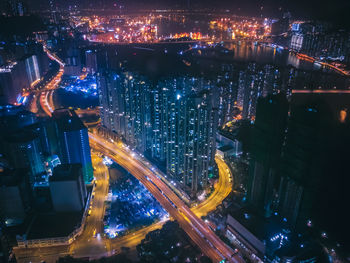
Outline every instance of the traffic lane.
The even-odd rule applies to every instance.
[[[95,160],[97,158],[93,158],[94,164],[96,168],[95,175],[96,179],[100,182],[95,187],[95,195],[93,199],[91,199],[91,214],[87,218],[84,231],[77,239],[76,241],[72,243],[70,249],[70,253],[75,255],[79,254],[85,256],[89,253],[89,251],[95,242],[97,240],[93,238],[93,234],[95,231],[100,232],[102,228],[102,220],[104,213],[104,202],[105,198],[108,193],[108,178],[106,175],[107,170],[101,159],[97,159],[97,163]],[[105,252],[104,246],[106,245],[100,240],[97,245],[101,246],[100,247],[95,254]]]
[[[195,216],[191,210],[184,204],[180,198],[167,187],[164,187],[164,183],[157,177],[152,175],[151,173],[147,173],[148,177],[152,177],[153,182],[160,188],[167,197],[179,207],[181,207],[182,210],[185,215],[191,220],[192,224],[198,228],[205,236],[225,257],[230,258],[233,253],[222,241],[218,239],[218,238],[207,225],[204,221]]]
[[[132,169],[134,168],[129,167],[128,169],[130,173],[132,173],[135,177],[139,179],[141,183],[145,185],[147,188],[164,208],[168,211],[171,216],[178,221],[180,225],[185,231],[203,251],[207,251],[207,255],[214,260],[221,260],[222,258],[216,256],[216,252],[211,248],[207,242],[203,242],[201,237],[193,230],[191,226],[187,226],[187,222],[171,204],[161,193],[151,182],[144,178],[143,172],[136,168]],[[128,166],[125,160],[118,159],[112,156],[117,162],[123,166]]]
[[[194,230],[193,226],[189,224],[179,212],[176,208],[174,208],[168,199],[166,199],[164,195],[160,192],[156,186],[144,177],[144,171],[139,169],[138,167],[131,166],[129,160],[123,158],[119,155],[111,155],[110,157],[115,161],[124,167],[132,174],[143,184],[147,187],[160,204],[167,210],[172,217],[178,221],[180,225],[189,236],[199,247],[203,252],[215,262],[219,262],[223,259],[217,252],[214,247],[211,247],[208,242],[204,239]]]
[[[140,178],[142,182],[152,193],[155,197],[174,219],[179,222],[180,225],[183,229],[207,256],[211,258],[214,262],[219,261],[223,259],[217,253],[214,248],[210,246],[208,242],[201,237],[195,230],[192,224],[189,223],[179,212],[164,196],[151,182],[146,179],[142,178],[142,172],[140,172]]]
[[[110,151],[114,152],[118,152],[118,157],[128,160],[128,165],[131,164],[134,166],[139,167],[143,173],[147,174],[153,181],[163,192],[167,197],[179,207],[182,207],[186,215],[194,221],[192,223],[199,229],[205,233],[203,233],[206,237],[220,252],[223,255],[229,260],[233,262],[239,262],[241,261],[237,258],[232,259],[233,250],[227,246],[223,241],[219,240],[217,236],[212,231],[203,221],[197,218],[175,193],[172,192],[169,188],[165,186],[164,182],[163,182],[141,163],[136,161],[128,156],[123,151],[119,151],[119,149],[112,149],[109,142],[103,139],[99,139],[100,143],[103,144],[103,148],[107,148]]]
[[[120,237],[113,239],[108,239],[107,241],[108,245],[110,248],[110,250],[116,250],[121,248],[122,247],[134,247],[138,244],[145,238],[146,234],[153,230],[160,229],[165,222],[166,221],[161,221],[159,222],[154,224],[136,231],[135,232],[125,236]]]
[[[210,241],[215,240],[212,243],[217,249],[222,250],[220,253],[230,259],[231,255],[234,252],[228,251],[227,247],[223,246],[218,240],[213,237],[214,233],[209,234],[205,232],[210,232],[209,227],[203,231],[203,227],[198,220],[198,218],[193,217],[193,214],[189,213],[188,208],[169,188],[164,186],[165,184],[152,173],[142,164],[135,161],[132,157],[131,159],[122,151],[118,151],[118,157],[116,161],[121,163],[122,159],[127,160],[127,161],[124,165],[132,170],[133,170],[130,166],[139,168],[141,172],[141,176],[136,176],[135,171],[129,171],[141,181],[143,179],[149,181],[142,175],[145,174],[153,178],[154,182],[163,192],[170,200],[179,207],[181,207],[186,214],[188,214],[191,219],[194,220],[194,224],[197,229],[205,233],[201,233],[208,236],[205,237]],[[103,143],[102,147],[107,148],[111,151],[116,151],[119,149],[111,149],[110,144],[105,140],[100,140],[100,143]],[[204,242],[210,247],[207,241]],[[207,225],[202,221],[205,226]],[[168,202],[168,200],[164,197]]]
[[[209,212],[213,210],[228,196],[232,189],[231,185],[232,185],[229,181],[229,175],[225,174],[225,167],[221,164],[222,161],[217,158],[215,158],[219,169],[219,180],[215,187],[214,191],[206,200],[202,202],[197,206],[192,209],[191,209],[198,217],[203,216],[204,216]]]
[[[206,237],[227,259],[230,259],[234,251],[226,245],[223,241],[216,236],[216,235],[205,222],[196,216],[194,214],[175,193],[168,188],[159,178],[152,173],[148,171],[147,175],[152,178],[152,180],[164,193],[167,197],[179,207],[180,207],[184,210],[184,214],[191,219],[191,222],[200,230],[204,233]],[[241,260],[237,259],[233,259],[234,263],[235,261],[239,262]]]

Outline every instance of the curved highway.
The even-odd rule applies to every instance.
[[[117,146],[94,134],[89,133],[91,147],[111,157],[112,159],[125,168],[139,180],[153,195],[159,202],[180,225],[193,241],[199,246],[203,253],[209,257],[215,262],[219,262],[225,258],[228,262],[244,262],[238,255],[221,240],[216,236],[206,223],[198,217],[200,217],[215,209],[231,191],[231,183],[229,179],[232,176],[225,162],[220,157],[216,157],[216,161],[218,165],[220,177],[211,196],[206,200],[191,210],[165,183],[144,164],[137,160],[133,159],[131,152],[125,150]],[[98,257],[111,255],[118,252],[121,246],[137,245],[148,232],[161,226],[162,222],[140,230],[130,235],[120,238],[111,240],[101,239],[93,239],[94,233],[102,233],[102,220],[104,213],[103,200],[108,191],[108,175],[106,175],[105,168],[101,162],[99,162],[96,171],[97,177],[102,183],[95,191],[96,196],[92,206],[92,214],[87,221],[87,226],[83,233],[70,247],[50,248],[42,248],[35,251],[40,255],[60,255],[71,254],[77,256],[81,256]],[[40,94],[40,105],[46,114],[50,116],[54,109],[53,98],[53,92],[60,81],[63,74],[64,64],[54,55],[45,49],[49,56],[60,64],[60,70],[54,79],[50,82],[45,90]],[[42,253],[44,249],[46,253]],[[51,254],[47,251],[52,251]]]
[[[232,190],[232,174],[228,166],[224,160],[220,156],[216,155],[215,160],[218,167],[219,173],[219,179],[215,186],[214,185],[214,190],[208,198],[195,207],[192,208],[192,210],[198,217],[205,216],[210,212],[214,211],[230,193]]]
[[[178,221],[180,225],[193,241],[197,244],[204,254],[211,258],[215,262],[219,262],[225,258],[228,262],[244,262],[238,255],[234,255],[233,250],[226,245],[221,239],[219,239],[206,223],[194,214],[191,210],[169,187],[146,166],[135,158],[133,153],[114,144],[95,134],[89,133],[91,146],[108,156],[127,170],[141,182],[152,194],[158,201],[169,213],[172,217]]]

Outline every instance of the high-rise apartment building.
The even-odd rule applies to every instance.
[[[98,83],[101,108],[101,115],[104,126],[116,132],[130,145],[143,153],[148,153],[150,157],[164,164],[168,175],[181,184],[190,192],[195,193],[199,190],[206,187],[209,170],[213,167],[215,151],[215,136],[218,123],[216,105],[213,94],[212,84],[202,78],[186,77],[171,77],[163,78],[153,85],[144,77],[134,73],[98,73]]]
[[[85,64],[87,72],[91,74],[95,74],[97,71],[97,51],[88,49],[90,50],[88,50],[85,51]]]
[[[57,126],[57,132],[59,147],[59,154],[60,160],[62,164],[74,164],[78,163],[82,165],[83,177],[86,183],[91,182],[93,178],[93,171],[91,159],[91,154],[90,150],[88,133],[87,129],[84,125],[80,119],[73,110],[63,109],[58,109],[53,112],[53,117],[56,122]]]
[[[97,82],[98,80],[100,103],[102,107],[101,112],[101,118],[104,125],[109,129],[116,132],[128,142],[130,146],[136,148],[141,152],[145,152],[150,146],[150,138],[151,128],[150,117],[151,113],[150,104],[150,97],[151,95],[149,83],[142,77],[136,74],[126,73],[98,73]]]
[[[213,107],[213,103],[210,91],[204,90],[196,94],[189,97],[186,111],[184,153],[185,158],[184,179],[184,184],[186,185],[190,184],[193,192],[197,192],[201,188],[205,188],[207,185],[209,170],[213,167],[214,163],[216,146],[215,141],[218,122],[217,115],[217,109]]]

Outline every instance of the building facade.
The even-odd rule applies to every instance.
[[[87,183],[91,182],[93,178],[93,171],[91,159],[91,153],[90,149],[88,133],[87,129],[79,118],[74,111],[66,109],[60,109],[53,112],[53,117],[56,123],[57,127],[56,133],[57,131],[59,154],[60,160],[62,164],[81,164],[84,181]]]
[[[164,164],[164,168],[169,176],[181,184],[186,189],[193,194],[207,186],[208,173],[214,164],[215,148],[215,136],[218,123],[217,109],[215,105],[212,84],[202,78],[196,78],[184,76],[163,78],[154,83],[139,74],[127,72],[117,73],[116,72],[98,73],[98,83],[102,122],[104,126],[117,133],[132,147],[142,153],[146,153],[153,159]]]

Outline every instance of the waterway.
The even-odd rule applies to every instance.
[[[234,61],[243,62],[248,62],[253,61],[262,64],[272,64],[278,66],[290,66],[294,67],[298,69],[309,70],[320,70],[320,66],[308,61],[301,60],[294,54],[285,49],[278,47],[274,48],[266,45],[260,44],[255,45],[254,43],[247,42],[241,41],[243,42],[231,43],[227,43],[223,46],[226,48],[234,51],[233,58]]]

